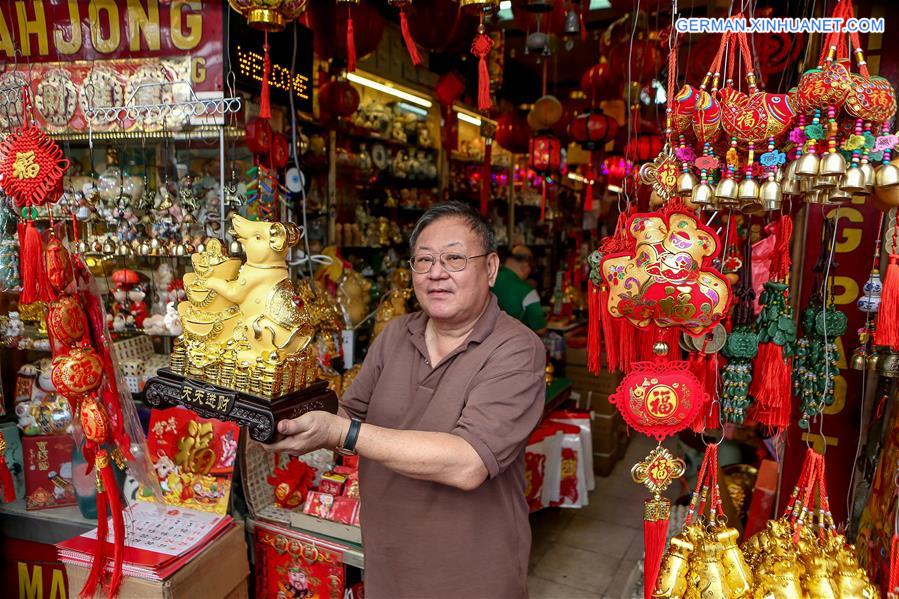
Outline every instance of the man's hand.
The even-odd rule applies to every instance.
[[[349,425],[348,420],[324,411],[312,411],[291,420],[283,420],[278,423],[278,432],[286,436],[285,438],[273,444],[265,445],[266,450],[302,455],[321,448],[333,448],[339,445]]]

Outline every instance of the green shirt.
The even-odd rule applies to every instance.
[[[519,320],[533,330],[538,330],[546,327],[546,321],[537,292],[513,271],[502,265],[499,270],[495,284],[492,289],[493,293],[497,296],[499,305],[502,310]]]

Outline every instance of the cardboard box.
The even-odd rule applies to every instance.
[[[249,569],[243,522],[238,524],[209,546],[166,581],[151,581],[125,576],[119,593],[120,597],[130,599],[246,599],[248,595],[248,583]],[[83,586],[88,573],[87,568],[66,564],[66,570],[69,583],[70,595],[74,597]]]
[[[22,446],[24,455],[26,510],[35,510],[72,505],[76,505],[76,497],[72,477],[72,457],[75,443],[70,435],[42,435],[22,437]]]

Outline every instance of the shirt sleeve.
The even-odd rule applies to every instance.
[[[495,351],[482,371],[479,381],[469,390],[467,401],[457,424],[452,433],[466,440],[480,456],[491,479],[507,469],[515,460],[542,416],[545,400],[545,350],[538,338],[529,332],[512,339]]]
[[[397,325],[397,320],[393,320],[374,341],[370,347],[359,372],[348,389],[344,390],[339,405],[352,417],[365,421],[370,400],[382,370],[383,364],[383,348],[387,337],[393,332],[393,328]]]
[[[523,322],[532,330],[544,329],[547,325],[544,313],[539,300],[538,293],[534,290],[529,293],[525,298],[523,302],[524,309]]]

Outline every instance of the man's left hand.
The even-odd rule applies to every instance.
[[[265,446],[266,450],[302,455],[321,448],[333,448],[339,445],[349,424],[347,419],[322,411],[311,411],[294,419],[278,421],[278,432],[285,436],[279,441]]]

